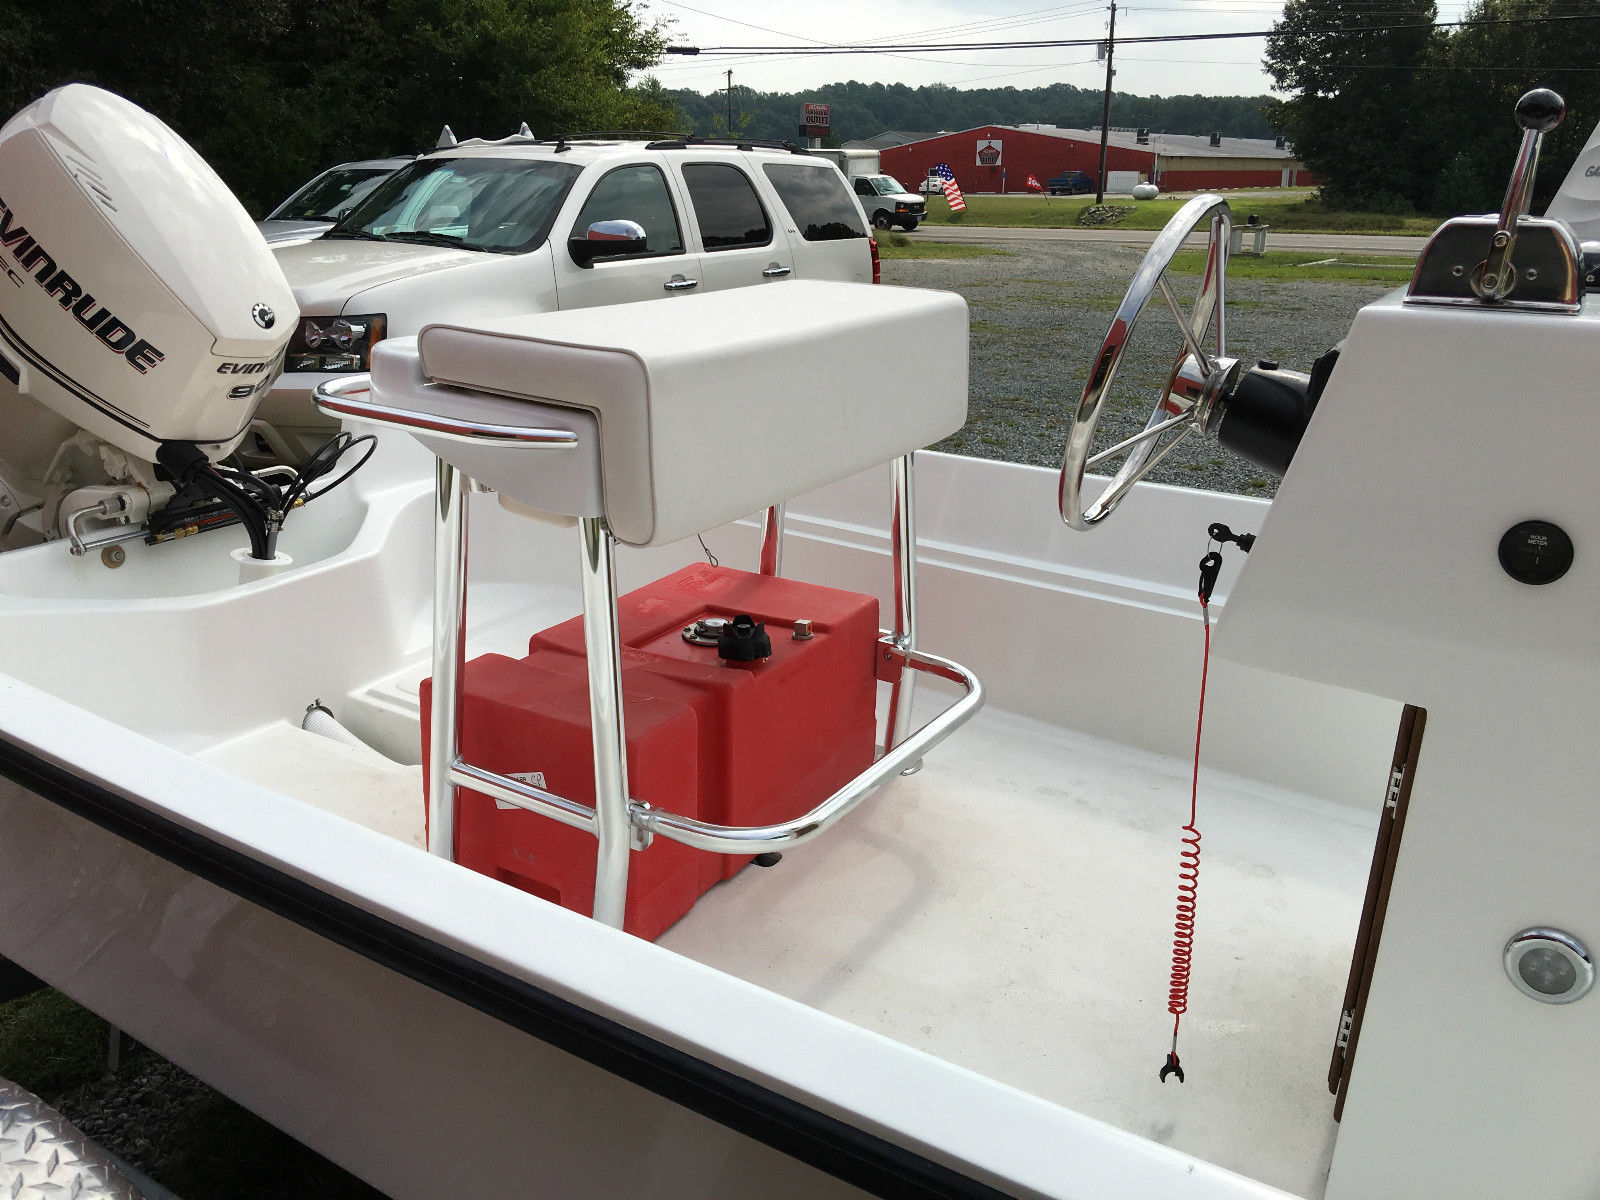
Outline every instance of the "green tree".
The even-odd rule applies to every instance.
[[[57,84],[80,80],[114,90],[154,112],[194,144],[253,211],[262,212],[317,171],[340,160],[418,152],[431,145],[446,122],[461,136],[504,137],[524,122],[544,134],[588,128],[657,128],[675,121],[671,104],[659,85],[630,86],[628,79],[660,58],[660,30],[641,19],[630,0],[250,0],[52,0],[0,0],[0,110],[8,114]]]
[[[1488,210],[1498,202],[1495,192],[1496,181],[1491,180],[1487,164],[1479,161],[1468,151],[1462,150],[1454,155],[1439,176],[1435,189],[1432,208],[1438,213],[1447,214],[1473,213]],[[1504,180],[1499,180],[1499,186],[1504,187]]]
[[[1271,124],[1291,138],[1301,159],[1324,180],[1323,197],[1334,207],[1392,209],[1430,206],[1444,156],[1436,131],[1426,118],[1440,107],[1436,74],[1427,69],[1438,48],[1434,0],[1390,0],[1376,7],[1367,0],[1289,0],[1267,44],[1265,65],[1278,88],[1293,95],[1269,109]]]
[[[1545,139],[1533,210],[1542,212],[1600,117],[1600,78],[1594,70],[1593,42],[1600,33],[1600,13],[1593,4],[1575,4],[1568,0],[1481,0],[1465,14],[1465,24],[1441,40],[1434,62],[1441,79],[1438,91],[1445,101],[1429,117],[1449,154],[1448,166],[1439,179],[1436,206],[1440,212],[1488,211],[1499,207],[1521,133],[1513,119],[1515,101],[1535,86],[1553,88],[1567,101],[1567,120]],[[1543,21],[1536,18],[1585,16],[1583,21]]]
[[[756,137],[748,131],[755,114],[746,111],[746,103],[752,94],[749,88],[738,86],[733,88],[731,100],[726,91],[720,93],[724,104],[711,114],[711,137],[729,139],[744,137]],[[729,113],[732,117],[730,126]]]
[[[1099,127],[1102,93],[1065,84],[1022,90],[1012,87],[962,90],[941,83],[917,87],[852,81],[825,85],[799,93],[764,93],[741,89],[739,105],[749,117],[748,136],[768,140],[794,139],[805,101],[831,104],[831,130],[843,141],[866,138],[890,129],[927,133],[965,129],[990,124],[1042,122],[1081,128]],[[1145,126],[1156,131],[1203,134],[1219,129],[1230,136],[1265,137],[1272,132],[1261,111],[1268,97],[1139,97],[1117,92],[1113,99],[1113,120],[1119,126]],[[687,125],[702,136],[719,130],[726,100],[722,90],[699,93],[687,90],[669,93]]]

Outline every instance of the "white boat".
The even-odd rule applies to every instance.
[[[1527,132],[1503,215],[1447,223],[1406,288],[1361,310],[1311,416],[1309,382],[1226,357],[1220,335],[1227,206],[1202,196],[1158,240],[1118,314],[1080,408],[1064,472],[912,451],[965,403],[964,306],[948,295],[801,282],[672,302],[433,329],[379,351],[373,383],[325,391],[321,402],[377,448],[347,483],[289,518],[266,557],[235,528],[154,543],[119,533],[112,509],[0,560],[0,952],[389,1195],[1187,1198],[1584,1197],[1600,1185],[1593,1130],[1600,1090],[1593,871],[1600,747],[1593,735],[1600,528],[1592,485],[1600,315],[1569,227],[1524,216],[1540,133],[1560,115],[1537,93],[1518,110]],[[614,596],[703,559],[700,537],[724,563],[879,597],[891,630],[878,645],[892,668],[918,667],[925,686],[884,685],[877,765],[785,823],[731,831],[628,801]],[[1293,462],[1273,502],[1132,483],[1160,452],[1141,441],[1114,483],[1083,474],[1121,341],[1193,222],[1208,228],[1214,266],[1150,429],[1174,436],[1221,425],[1226,443]],[[545,789],[535,746],[516,776],[474,765],[446,704],[425,727],[417,687],[428,675],[446,695],[463,659],[523,653],[530,636],[586,611],[597,781],[594,807]],[[597,920],[452,861],[458,789],[595,832]],[[783,862],[718,883],[654,943],[620,931],[628,868],[646,835],[718,849],[782,848]],[[1186,992],[1169,996],[1204,644],[1216,624],[1197,783],[1204,845]],[[1257,538],[1248,556],[1228,544],[1203,625],[1194,567],[1219,525]],[[856,407],[912,372],[921,410]],[[785,337],[832,337],[832,356],[782,354]],[[430,811],[420,762],[431,738]]]

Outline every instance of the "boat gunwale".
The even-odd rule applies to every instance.
[[[1009,1195],[976,1179],[491,966],[368,911],[158,813],[33,752],[0,733],[0,776],[179,868],[330,941],[535,1038],[848,1183],[879,1196],[1000,1200]]]

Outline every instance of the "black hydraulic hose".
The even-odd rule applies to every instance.
[[[278,523],[272,519],[269,510],[243,487],[227,479],[208,465],[191,478],[194,484],[235,512],[248,534],[253,558],[269,561],[274,558]]]
[[[179,485],[191,484],[218,501],[236,514],[249,535],[252,555],[257,559],[269,561],[275,557],[276,527],[278,522],[271,519],[268,510],[242,486],[227,479],[212,466],[204,454],[191,442],[165,442],[157,450],[157,460],[172,476]]]
[[[3,528],[0,528],[0,538],[5,538],[10,536],[14,528],[22,517],[42,509],[44,504],[40,502],[20,509],[7,520]]]
[[[193,486],[234,513],[249,536],[252,556],[263,561],[275,559],[277,538],[286,514],[298,504],[310,503],[338,487],[364,466],[378,447],[375,435],[354,436],[343,431],[324,442],[286,482],[275,483],[238,466],[213,465],[194,443],[165,442],[158,449],[157,460],[179,486]],[[314,483],[333,473],[349,452],[364,445],[364,451],[353,465],[324,486],[312,491]]]

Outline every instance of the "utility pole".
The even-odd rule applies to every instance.
[[[1106,78],[1103,103],[1102,124],[1096,197],[1096,205],[1103,204],[1106,178],[1107,153],[1110,109],[1113,83],[1113,64],[1116,10],[1116,1],[1112,0],[1110,7],[1110,24],[1108,38],[1106,45]]]
[[[726,72],[727,82],[726,92],[727,102],[727,109],[726,124],[727,136],[731,139],[735,136],[732,126],[732,70],[728,68]]]

